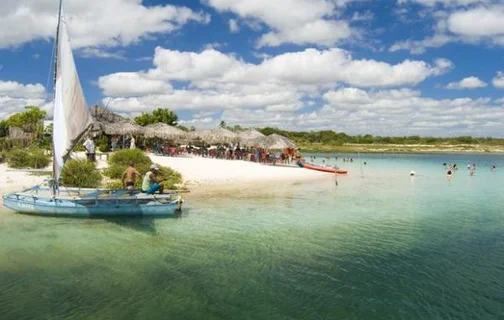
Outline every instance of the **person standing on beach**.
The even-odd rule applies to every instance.
[[[136,141],[133,135],[131,135],[130,145],[130,149],[135,149],[136,147]]]
[[[135,187],[136,178],[141,176],[140,172],[134,167],[134,163],[132,160],[129,164],[129,166],[124,172],[122,176],[122,180],[123,188],[124,188],[131,191],[135,189],[134,185]]]
[[[295,159],[296,163],[301,161],[301,151],[300,153],[301,149],[299,148],[297,148],[294,154]]]
[[[90,137],[89,136],[85,142],[84,142],[83,146],[85,147],[86,151],[86,155],[88,160],[92,162],[95,162],[95,144],[92,138]]]

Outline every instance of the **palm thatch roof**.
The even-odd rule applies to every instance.
[[[240,137],[240,142],[245,143],[251,140],[253,140],[259,138],[265,137],[265,135],[258,131],[254,129],[250,129],[248,130],[239,132],[238,135],[239,139]]]
[[[164,123],[156,123],[154,124],[148,125],[144,127],[144,137],[149,138],[174,139],[172,140],[179,139],[184,137],[188,134],[182,130]]]
[[[255,146],[257,146],[270,149],[276,149],[295,148],[297,147],[295,143],[291,140],[283,136],[276,134],[271,134],[271,135],[261,138],[254,139],[252,142]]]
[[[144,130],[144,128],[131,122],[123,121],[124,122],[106,123],[101,123],[102,129],[103,127],[103,132],[108,135],[134,135],[143,134]]]
[[[95,121],[110,123],[118,122],[127,121],[127,119],[115,113],[110,111],[103,107],[96,105],[94,105],[90,107],[90,111],[91,115]]]
[[[219,127],[219,128],[212,130],[204,129],[206,130],[197,130],[189,133],[187,138],[194,140],[200,140],[204,141],[208,143],[229,143],[238,142],[239,138],[237,134],[227,129]]]

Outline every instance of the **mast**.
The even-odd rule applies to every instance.
[[[55,97],[56,84],[58,71],[58,64],[59,42],[59,36],[61,20],[62,8],[62,0],[60,0],[59,3],[58,16],[58,20],[56,34],[55,39],[54,62],[54,69],[53,90],[54,94],[52,95]],[[56,179],[56,169],[57,171],[56,157],[54,145],[54,123],[53,126],[53,140],[52,144],[53,162],[53,179]],[[54,181],[54,192],[56,192],[57,185],[57,181]],[[54,114],[53,117],[54,119]]]

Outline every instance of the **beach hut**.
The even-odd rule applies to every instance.
[[[164,123],[156,123],[154,124],[148,125],[144,127],[144,131],[143,133],[145,138],[157,138],[169,140],[179,140],[185,137],[188,134],[182,130]]]
[[[258,131],[254,129],[250,129],[238,133],[238,137],[240,142],[243,146],[253,146],[256,139],[263,138],[265,137],[265,135]]]
[[[200,140],[210,144],[223,143],[234,143],[239,141],[239,138],[237,134],[227,129],[219,127],[219,128],[212,130],[204,129],[206,130],[197,130],[189,133],[188,138],[192,140]]]
[[[136,135],[143,134],[144,132],[144,128],[131,122],[123,121],[125,122],[106,123],[102,123],[102,127],[105,134],[110,135],[118,135],[122,136],[129,135]]]
[[[271,134],[271,135],[261,138],[257,138],[252,141],[253,145],[274,150],[281,150],[287,148],[295,148],[297,147],[295,143],[291,140],[283,136],[276,134]]]

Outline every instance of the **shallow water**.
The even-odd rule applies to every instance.
[[[353,155],[353,163],[325,159],[317,154],[317,162],[327,161],[349,169],[350,175],[338,177],[338,187],[332,176],[315,184],[292,184],[254,192],[243,190],[196,199],[189,195],[183,218],[177,219],[120,219],[98,220],[47,218],[19,215],[4,211],[0,216],[0,319],[7,319],[390,319],[496,319],[504,317],[504,156],[470,155],[362,155]],[[456,163],[461,167],[450,182],[444,178],[443,162]],[[475,161],[479,166],[475,176],[470,177],[465,166]],[[488,169],[493,163],[499,168],[495,173]],[[414,169],[419,176],[412,178],[407,174]]]

